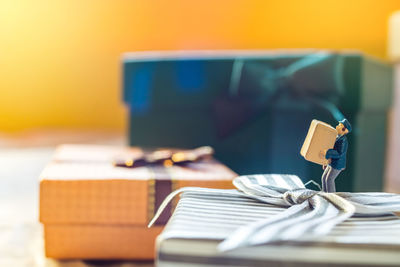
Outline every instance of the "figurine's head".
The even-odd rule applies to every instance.
[[[339,121],[339,123],[336,127],[336,132],[337,130],[338,135],[345,135],[352,131],[352,129],[351,125],[347,119],[342,119],[344,120]]]

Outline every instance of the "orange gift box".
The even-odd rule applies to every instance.
[[[155,238],[161,231],[169,216],[172,211],[172,207],[168,208],[155,227],[147,228],[148,223],[163,200],[169,193],[179,188],[187,186],[197,186],[215,188],[232,188],[232,179],[237,175],[227,167],[213,159],[207,159],[196,162],[191,162],[183,166],[147,166],[132,168],[116,167],[113,163],[115,159],[132,158],[140,157],[144,153],[142,149],[136,148],[90,145],[62,145],[57,149],[53,159],[42,172],[40,179],[40,220],[44,227],[45,251],[47,257],[62,259],[153,259]]]

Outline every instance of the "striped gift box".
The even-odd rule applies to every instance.
[[[215,188],[232,188],[232,180],[237,174],[213,159],[190,163],[184,166],[152,166],[132,168],[115,167],[113,161],[117,158],[134,158],[143,154],[143,149],[135,148],[89,145],[62,145],[57,149],[53,159],[42,172],[40,179],[40,220],[44,226],[44,232],[46,256],[61,259],[150,259],[154,258],[154,242],[156,237],[161,231],[171,212],[172,206],[167,209],[156,227],[148,229],[146,225],[153,216],[155,211],[167,195],[175,189],[187,186],[197,186]]]
[[[400,207],[400,195],[385,193],[353,193],[343,192],[321,196],[316,196],[322,192],[306,189],[300,178],[294,175],[267,174],[236,177],[234,183],[239,190],[230,190],[195,188],[188,188],[181,191],[180,199],[176,209],[163,232],[157,237],[157,267],[179,266],[194,267],[239,266],[277,266],[281,267],[294,266],[332,267],[357,266],[400,266],[400,218],[387,210],[397,211]],[[327,232],[321,231],[321,227],[328,228],[331,222],[341,216],[335,211],[348,212],[342,207],[357,203],[358,213],[334,225]],[[299,203],[293,201],[297,195],[297,201],[306,195],[300,194],[308,190],[310,200]],[[320,235],[313,231],[318,228]],[[348,202],[344,206],[342,201]]]

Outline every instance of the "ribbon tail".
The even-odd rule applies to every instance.
[[[323,194],[315,196],[312,200],[315,211],[315,216],[311,217],[309,220],[290,227],[286,230],[280,233],[280,240],[287,240],[292,239],[292,240],[303,237],[307,239],[313,239],[327,234],[337,225],[348,219],[354,214],[355,208],[351,203],[333,194]]]
[[[354,207],[355,205],[355,212],[359,215],[364,215],[368,216],[371,215],[375,215],[390,214],[394,212],[400,212],[400,195],[388,193],[381,193],[383,192],[376,193],[372,192],[364,193],[355,193],[339,192],[335,194],[351,202]]]
[[[192,188],[187,187],[185,188],[181,188],[177,190],[176,190],[168,195],[161,204],[158,209],[152,220],[149,223],[147,227],[149,228],[155,223],[162,213],[167,206],[176,196],[185,191],[187,191],[191,189]]]
[[[343,114],[336,105],[331,102],[327,101],[322,98],[313,96],[303,96],[303,100],[304,99],[314,105],[317,106],[322,109],[329,113],[334,120],[339,121],[345,118],[345,117]]]
[[[329,193],[320,193],[322,198],[332,207],[335,207],[338,212],[337,214],[331,214],[330,216],[322,217],[320,221],[323,221],[312,228],[312,232],[317,235],[323,235],[329,233],[333,227],[349,218],[354,214],[356,209],[354,205],[345,199],[335,194]]]
[[[234,189],[214,189],[210,188],[190,187],[183,187],[172,192],[166,197],[159,207],[157,211],[152,219],[149,223],[147,227],[149,228],[152,227],[169,203],[177,196],[182,193],[188,193],[209,194],[214,194],[212,193],[219,194],[233,196],[246,196],[242,193],[241,193]]]
[[[279,228],[285,224],[295,222],[292,220],[297,220],[307,213],[308,205],[307,201],[301,204],[292,206],[283,212],[270,218],[263,220],[257,221],[253,223],[243,226],[239,228],[235,231],[231,235],[218,245],[218,251],[227,251],[250,245],[255,245],[253,237],[258,236],[262,232],[266,233],[267,229],[267,236],[263,237],[263,240],[258,243],[266,243],[272,240],[274,234],[279,232]]]
[[[324,194],[321,196],[315,196],[306,201],[291,207],[280,214],[269,219],[263,220],[241,227],[219,245],[218,248],[221,252],[235,249],[243,246],[264,244],[276,241],[289,240],[295,240],[304,236],[307,238],[314,238],[329,233],[333,227],[351,217],[354,213],[355,209],[353,205],[347,201],[333,194]]]

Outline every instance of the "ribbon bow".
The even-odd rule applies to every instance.
[[[320,51],[300,56],[290,57],[249,60],[238,57],[233,64],[228,93],[217,99],[214,105],[215,115],[217,122],[217,127],[220,137],[228,136],[280,101],[290,99],[318,107],[327,112],[337,121],[343,119],[343,115],[335,104],[345,91],[344,80],[345,61],[343,55]]]
[[[125,159],[116,159],[113,164],[118,167],[134,168],[137,167],[148,166],[161,165],[167,167],[174,165],[182,166],[186,166],[187,164],[209,158],[214,154],[214,149],[208,146],[204,146],[189,150],[182,150],[174,151],[169,149],[159,150],[154,151],[149,153],[145,153],[141,157],[137,157]]]
[[[307,189],[299,178],[294,175],[285,175],[272,174],[268,175],[259,175],[241,176],[234,179],[233,184],[243,196],[254,199],[267,204],[288,208],[277,215],[242,226],[235,231],[218,246],[219,250],[224,251],[231,250],[239,247],[263,244],[276,241],[294,240],[304,235],[313,238],[329,233],[333,227],[354,215],[361,216],[367,216],[385,214],[400,211],[400,195],[388,193],[350,193],[346,192],[328,193]],[[204,188],[187,187],[179,189],[169,195],[163,202],[152,221],[149,223],[149,227],[155,222],[165,206],[177,195],[182,192],[192,191],[196,192],[208,190]]]

